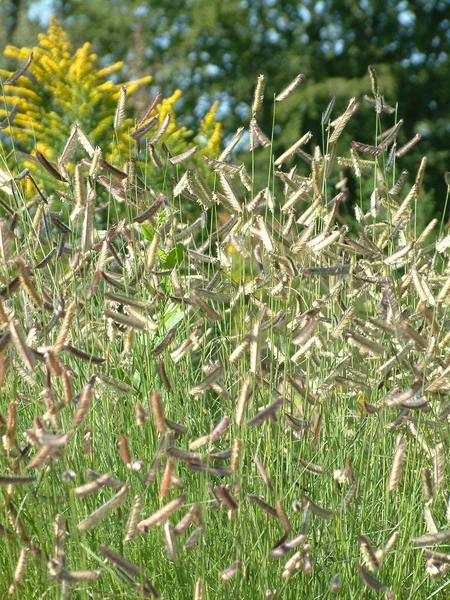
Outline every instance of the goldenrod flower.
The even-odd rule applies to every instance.
[[[117,73],[123,66],[122,61],[105,68],[97,69],[97,57],[91,50],[91,45],[86,43],[76,50],[70,43],[65,32],[56,20],[52,17],[48,32],[39,34],[39,44],[35,48],[7,46],[4,55],[25,63],[33,51],[33,59],[26,72],[12,85],[7,85],[3,88],[5,104],[0,110],[0,120],[8,115],[13,105],[17,104],[18,112],[11,126],[2,130],[13,137],[15,145],[30,153],[36,150],[42,152],[47,160],[56,161],[62,152],[74,123],[78,123],[94,147],[100,146],[103,158],[111,162],[120,158],[120,169],[129,158],[136,142],[128,134],[135,129],[135,122],[128,117],[122,120],[119,128],[114,129],[114,116],[122,87],[126,88],[127,100],[139,89],[151,82],[152,77],[148,76],[126,83],[116,83],[106,78],[113,73]],[[193,132],[177,122],[174,108],[181,95],[181,90],[176,90],[170,97],[162,100],[152,112],[151,117],[158,115],[160,125],[169,113],[171,118],[167,128],[158,143],[165,143],[173,155],[181,154],[192,145]],[[220,155],[221,135],[221,125],[216,122],[215,115],[218,103],[214,103],[202,121],[195,142],[207,156],[214,157]],[[27,161],[26,166],[32,170],[40,169],[41,175],[46,176],[37,164]],[[198,158],[198,169],[205,171],[200,152]],[[0,76],[7,78],[12,74],[1,68]],[[148,173],[148,164],[144,169]]]
[[[12,126],[6,130],[14,137],[15,142],[21,144],[29,153],[37,144],[44,143],[47,148],[46,159],[56,160],[64,145],[73,123],[78,122],[90,137],[92,144],[101,146],[105,156],[109,155],[114,144],[128,148],[127,130],[133,123],[131,119],[126,120],[118,139],[111,135],[105,148],[105,132],[110,129],[118,95],[122,85],[127,85],[128,96],[144,85],[148,85],[152,79],[149,75],[127,84],[104,81],[106,76],[121,69],[123,63],[117,63],[106,69],[95,70],[96,56],[91,51],[91,47],[88,42],[74,52],[65,32],[56,20],[52,18],[48,31],[39,35],[39,45],[32,49],[7,46],[4,53],[7,57],[25,61],[33,50],[33,60],[27,72],[20,77],[17,86],[5,86],[5,99],[8,104],[18,104],[19,112]],[[8,115],[8,110],[0,109],[0,118]],[[1,74],[8,76],[7,72],[2,70]]]

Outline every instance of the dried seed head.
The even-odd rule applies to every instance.
[[[244,353],[250,345],[251,340],[251,336],[247,334],[244,338],[236,347],[230,355],[229,358],[230,363],[234,363],[242,357]],[[450,279],[449,277],[449,281],[450,283]]]
[[[270,489],[272,489],[272,484],[268,476],[266,471],[258,457],[254,457],[253,460],[266,486]]]
[[[356,101],[356,98],[351,98],[348,106],[345,112],[337,119],[333,122],[334,130],[329,140],[330,144],[337,142],[341,134],[354,112],[358,109],[359,105]]]
[[[437,533],[438,531],[434,518],[431,512],[428,502],[427,502],[424,507],[424,519],[428,532],[428,533],[433,534]]]
[[[230,566],[221,572],[220,571],[220,576],[226,581],[230,580],[231,579],[236,576],[239,570],[243,565],[243,561],[242,560],[238,560]]]
[[[157,430],[161,433],[165,432],[167,428],[164,416],[164,410],[162,402],[162,398],[160,392],[154,389],[151,396],[151,406],[154,419]]]
[[[383,557],[387,555],[393,548],[399,539],[401,534],[397,531],[395,531],[389,538],[384,546],[381,551],[381,556]]]
[[[291,526],[290,521],[284,508],[282,504],[281,500],[276,500],[275,506],[275,510],[277,517],[280,522],[286,533],[290,533],[291,529]]]
[[[128,493],[129,485],[125,484],[115,496],[114,496],[107,502],[101,506],[78,524],[77,527],[80,531],[85,531],[93,528],[106,517],[109,512],[121,506],[124,502]]]
[[[434,489],[432,477],[430,469],[426,467],[422,469],[422,478],[424,495],[427,501],[432,500],[434,495]]]
[[[27,559],[30,549],[29,547],[22,547],[17,563],[14,574],[14,580],[16,584],[22,584],[27,562]]]
[[[364,584],[368,587],[373,590],[383,590],[387,587],[385,585],[374,578],[364,567],[360,565],[356,565],[357,570],[360,577]]]
[[[187,160],[192,156],[198,151],[199,147],[197,144],[196,146],[195,146],[176,156],[170,157],[169,162],[173,165],[177,165]]]
[[[124,539],[124,543],[132,540],[136,537],[137,533],[137,525],[141,517],[141,513],[143,502],[141,494],[136,494],[133,503],[129,516],[126,527],[126,534]]]
[[[203,586],[201,578],[196,581],[194,595],[194,600],[203,600]]]
[[[154,146],[162,137],[165,133],[169,125],[169,124],[171,117],[171,113],[168,113],[164,118],[159,128],[152,138],[149,140],[148,144]]]
[[[35,469],[43,467],[51,458],[59,453],[58,448],[53,447],[44,445],[34,457],[27,465],[27,469]]]
[[[127,89],[125,85],[123,85],[120,90],[118,102],[114,118],[114,130],[118,129],[122,123],[125,117],[125,106],[127,94]]]
[[[333,516],[333,512],[329,510],[323,508],[318,505],[311,500],[308,496],[303,494],[301,497],[302,502],[305,507],[307,506],[310,511],[317,516],[325,520],[331,519]]]
[[[323,126],[328,125],[334,105],[336,100],[336,96],[332,96],[332,97],[329,104],[323,114],[322,113],[321,124]]]
[[[303,564],[302,550],[299,550],[285,563],[283,572],[282,573],[282,577],[285,579],[290,578],[294,573],[299,571]]]
[[[217,382],[220,377],[222,376],[223,370],[222,366],[220,364],[214,366],[203,380],[194,387],[190,389],[189,393],[195,397],[197,397],[210,388],[212,384]]]
[[[148,533],[150,527],[159,525],[164,523],[170,516],[174,512],[182,507],[184,503],[185,498],[185,494],[181,494],[181,495],[171,501],[154,513],[154,514],[138,523],[138,528],[141,532]]]
[[[252,106],[252,116],[254,117],[258,111],[262,104],[264,96],[265,79],[264,75],[258,75],[257,83],[254,94],[254,98]]]
[[[121,435],[118,443],[120,455],[123,462],[128,466],[130,466],[132,462],[132,459],[131,454],[129,450],[128,442],[126,436],[122,435]]]
[[[380,568],[380,564],[375,551],[369,539],[363,535],[359,536],[361,554],[365,564],[369,569],[371,571],[375,571]]]
[[[92,493],[96,491],[105,486],[109,485],[111,481],[111,475],[108,473],[96,477],[94,481],[83,484],[75,488],[73,488],[73,492],[80,498]]]
[[[210,436],[210,441],[215,442],[219,440],[229,425],[230,423],[230,419],[228,416],[224,416],[218,424],[211,433]]]
[[[427,157],[423,157],[419,166],[419,167],[414,185],[416,192],[416,197],[418,196],[422,183],[425,169],[426,167],[427,161]]]
[[[166,522],[163,527],[164,533],[166,550],[167,554],[167,558],[172,561],[175,561],[177,557],[177,549],[175,535],[173,526],[170,522]]]
[[[273,417],[280,406],[281,406],[286,402],[286,398],[282,397],[277,398],[272,404],[260,411],[257,415],[252,418],[247,422],[247,426],[259,426],[266,420],[270,417]]]
[[[368,68],[370,80],[371,84],[372,92],[375,97],[379,95],[378,77],[374,68],[372,65],[369,65]]]
[[[11,401],[8,406],[8,412],[7,417],[6,428],[8,435],[12,438],[16,438],[17,428],[17,404],[15,401]]]
[[[276,96],[275,101],[281,102],[282,101],[289,97],[290,95],[298,86],[304,79],[304,75],[300,74],[299,73],[292,81],[281,93]]]
[[[197,527],[189,537],[185,544],[184,543],[184,548],[187,552],[188,551],[192,550],[200,538],[202,533],[203,529],[202,527]]]
[[[143,585],[135,583],[135,587],[142,597],[147,597],[151,596],[156,598],[160,598],[160,595],[151,582],[148,577],[144,576],[142,568],[124,558],[123,556],[115,552],[103,545],[99,545],[99,550],[115,567],[120,569],[129,575],[143,579]]]
[[[35,361],[34,355],[29,347],[26,342],[26,338],[22,328],[18,320],[13,320],[9,323],[9,327],[12,340],[21,359],[25,365],[30,371],[34,371],[34,367]]]
[[[135,407],[136,419],[136,423],[138,426],[142,426],[146,423],[148,419],[148,415],[146,410],[144,406],[142,404],[138,403],[137,403]]]
[[[287,159],[297,152],[300,147],[304,145],[310,140],[312,136],[312,132],[308,132],[305,134],[287,150],[280,156],[275,160],[274,164],[278,166],[282,165]],[[300,187],[299,194],[302,189],[302,194],[306,191]]]
[[[427,534],[420,536],[416,538],[412,538],[412,543],[416,546],[420,547],[432,545],[447,541],[450,539],[450,530],[443,530],[433,534]]]
[[[152,484],[154,482],[161,463],[162,458],[166,450],[166,446],[168,438],[168,434],[163,434],[160,438],[155,454],[151,462],[149,470],[145,479],[145,484],[148,485]]]
[[[86,429],[83,434],[82,445],[82,453],[84,456],[88,456],[91,452],[92,448],[92,431],[88,429]]]
[[[398,485],[400,481],[403,471],[406,455],[406,438],[400,433],[397,438],[394,454],[392,466],[389,479],[388,488],[389,492],[395,489]]]
[[[167,495],[169,491],[175,467],[176,462],[174,458],[169,458],[167,461],[164,472],[161,482],[160,491],[160,499],[164,499]]]
[[[445,458],[443,448],[443,443],[441,442],[435,447],[434,452],[434,477],[436,488],[440,488],[443,484],[445,480]]]
[[[265,148],[271,146],[271,142],[267,136],[263,132],[254,117],[250,122],[250,150],[252,150],[258,146],[258,144]]]
[[[30,269],[25,267],[23,260],[19,259],[17,263],[19,273],[19,277],[22,284],[27,293],[36,305],[40,307],[43,306],[43,299],[39,295],[37,291],[30,278],[29,273]]]
[[[417,133],[414,137],[401,147],[397,150],[396,155],[399,158],[405,155],[414,145],[420,141],[422,137],[420,133]]]
[[[33,60],[33,52],[31,52],[25,62],[21,64],[19,68],[6,79],[4,80],[3,85],[13,85],[29,67]]]
[[[161,379],[163,382],[164,386],[169,393],[173,392],[172,391],[172,388],[166,372],[164,360],[165,359],[161,358],[158,363],[158,368]]]
[[[230,520],[234,514],[238,509],[238,505],[234,498],[228,490],[228,486],[220,485],[216,487],[216,494],[220,501],[224,504],[228,511],[228,515]]]
[[[80,425],[84,420],[91,406],[93,397],[93,388],[95,380],[95,375],[85,386],[82,391],[80,397],[78,407],[73,419],[72,424],[73,428]]]

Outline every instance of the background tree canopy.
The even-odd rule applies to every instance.
[[[280,129],[279,143],[286,146],[310,129],[316,144],[321,142],[320,117],[332,96],[336,96],[336,115],[347,105],[350,96],[360,96],[370,90],[366,69],[370,63],[376,68],[387,104],[399,102],[399,115],[405,122],[398,140],[404,143],[420,131],[422,139],[403,160],[402,167],[414,172],[422,156],[428,156],[425,186],[431,209],[436,213],[442,212],[445,199],[444,171],[450,166],[448,98],[450,74],[450,23],[447,0],[384,1],[380,0],[301,0],[148,0],[123,0],[25,2],[4,0],[1,4],[2,42],[19,43],[17,37],[29,27],[28,32],[45,25],[51,12],[55,14],[76,46],[88,40],[105,64],[125,59],[129,78],[153,75],[153,85],[169,96],[176,88],[183,89],[182,112],[191,126],[216,99],[221,100],[220,112],[225,134],[230,134],[249,117],[253,91],[259,73],[266,74],[266,101],[258,120],[263,130],[270,134],[273,120],[273,94],[278,93],[299,73],[304,73],[307,82],[301,93],[277,108],[277,125]],[[360,111],[348,129],[354,139],[370,143],[374,140],[374,121],[366,111]]]

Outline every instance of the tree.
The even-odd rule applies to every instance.
[[[0,0],[0,45],[2,48],[8,44],[12,44],[19,43],[19,40],[25,36],[35,35],[39,30],[40,26],[38,22],[30,21],[28,13],[28,3],[21,0]]]

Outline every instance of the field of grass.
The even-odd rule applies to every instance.
[[[282,599],[449,598],[450,522],[448,474],[450,369],[448,343],[450,338],[448,249],[450,241],[443,221],[418,232],[414,220],[426,159],[406,183],[396,142],[397,128],[377,139],[340,148],[339,137],[358,104],[353,98],[343,115],[323,114],[323,140],[311,156],[308,135],[279,158],[256,125],[264,84],[259,80],[250,127],[251,155],[267,153],[267,189],[255,189],[255,172],[235,163],[231,146],[215,161],[207,159],[213,186],[190,168],[190,155],[163,160],[164,188],[155,191],[146,177],[146,158],[140,154],[135,169],[109,165],[75,128],[72,132],[73,143],[55,166],[40,160],[44,172],[54,178],[54,190],[35,182],[38,193],[29,196],[30,173],[10,172],[4,162],[1,173],[0,268],[0,597],[106,599],[150,597],[171,599],[262,598]],[[351,227],[341,218],[340,207],[346,201],[345,180],[338,170],[350,165],[359,181],[372,182],[369,206],[358,207]],[[395,124],[396,116],[373,111],[375,138]],[[381,98],[372,72],[372,102],[381,110]]]

